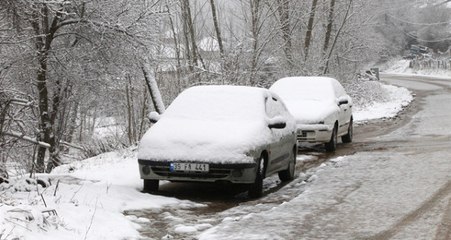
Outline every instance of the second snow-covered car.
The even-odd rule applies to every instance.
[[[266,89],[261,88],[238,86],[196,86],[182,92],[159,118],[157,122],[144,135],[139,145],[138,158],[140,174],[144,184],[144,191],[157,191],[159,187],[159,180],[203,182],[226,182],[249,185],[249,197],[259,197],[262,193],[263,178],[277,172],[281,180],[285,182],[294,178],[297,148],[295,120],[278,96]]]
[[[352,99],[345,91],[341,84],[335,78],[325,77],[287,77],[279,80],[274,83],[270,89],[282,98],[291,114],[295,117],[297,125],[297,138],[299,142],[324,143],[327,151],[331,152],[336,150],[338,137],[341,137],[342,143],[347,143],[352,142],[353,132]]]

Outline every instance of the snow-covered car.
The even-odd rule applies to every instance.
[[[343,143],[352,143],[353,131],[352,99],[345,91],[342,85],[336,79],[328,77],[288,77],[277,80],[269,89],[279,95],[286,105],[291,114],[295,117],[297,128],[297,138],[300,145],[304,142],[315,143],[324,143],[326,150],[330,152],[335,151],[338,139],[340,136]]]
[[[183,91],[172,103],[165,112],[158,117],[154,113],[152,118],[158,121],[145,133],[139,145],[138,158],[140,175],[143,180],[143,190],[149,192],[158,191],[160,180],[195,182],[226,182],[249,185],[248,194],[252,198],[261,196],[263,180],[266,176],[277,173],[282,181],[292,180],[294,176],[297,151],[296,126],[294,118],[289,112],[279,97],[267,89],[241,86],[196,86]]]

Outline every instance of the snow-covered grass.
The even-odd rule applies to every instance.
[[[127,149],[116,152],[107,153],[83,161],[65,165],[57,168],[50,174],[44,174],[36,176],[39,181],[49,186],[45,188],[38,184],[36,180],[21,176],[11,180],[11,184],[1,183],[0,188],[0,239],[55,239],[139,239],[139,222],[146,220],[123,216],[123,212],[127,210],[149,208],[162,208],[163,206],[180,205],[187,207],[196,207],[201,205],[192,202],[159,196],[141,193],[141,181],[139,177],[136,149]]]
[[[157,210],[167,206],[175,208],[193,208],[205,206],[194,202],[168,197],[141,193],[142,181],[139,176],[136,148],[131,148],[105,154],[56,168],[51,174],[41,174],[30,180],[27,176],[18,176],[10,179],[10,183],[0,183],[0,240],[15,239],[133,239],[139,239],[139,224],[149,220],[125,215],[124,211],[136,209],[152,208]],[[410,92],[405,89],[391,86],[380,85],[385,97],[379,101],[375,99],[369,103],[355,105],[354,113],[356,120],[361,121],[370,119],[395,116],[412,98]],[[201,232],[213,227],[209,224],[198,225],[191,227],[182,224],[176,227],[175,232]],[[303,161],[309,161],[307,156]]]

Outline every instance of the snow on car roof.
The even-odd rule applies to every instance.
[[[264,99],[268,94],[268,90],[260,88],[241,86],[229,86],[222,85],[218,86],[200,86],[192,87],[184,91],[173,101],[164,114],[164,117],[173,118],[199,119],[222,120],[254,119],[258,118],[261,119],[264,113]]]
[[[238,86],[196,86],[183,91],[168,108],[157,123],[142,137],[140,144],[138,158],[157,161],[170,161],[179,160],[204,162],[231,163],[241,162],[252,163],[253,157],[244,155],[246,151],[268,143],[271,136],[265,120],[265,97],[270,96],[269,90],[261,88]],[[287,126],[287,131],[292,131]]]
[[[287,77],[281,79],[277,81],[272,85],[270,89],[276,93],[286,101],[303,99],[308,100],[323,100],[330,99],[335,97],[335,93],[334,88],[337,85],[338,81],[332,78],[328,77]]]

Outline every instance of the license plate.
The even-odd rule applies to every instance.
[[[179,171],[186,172],[208,172],[209,170],[209,164],[193,163],[171,163],[170,166],[170,171],[173,172]]]

